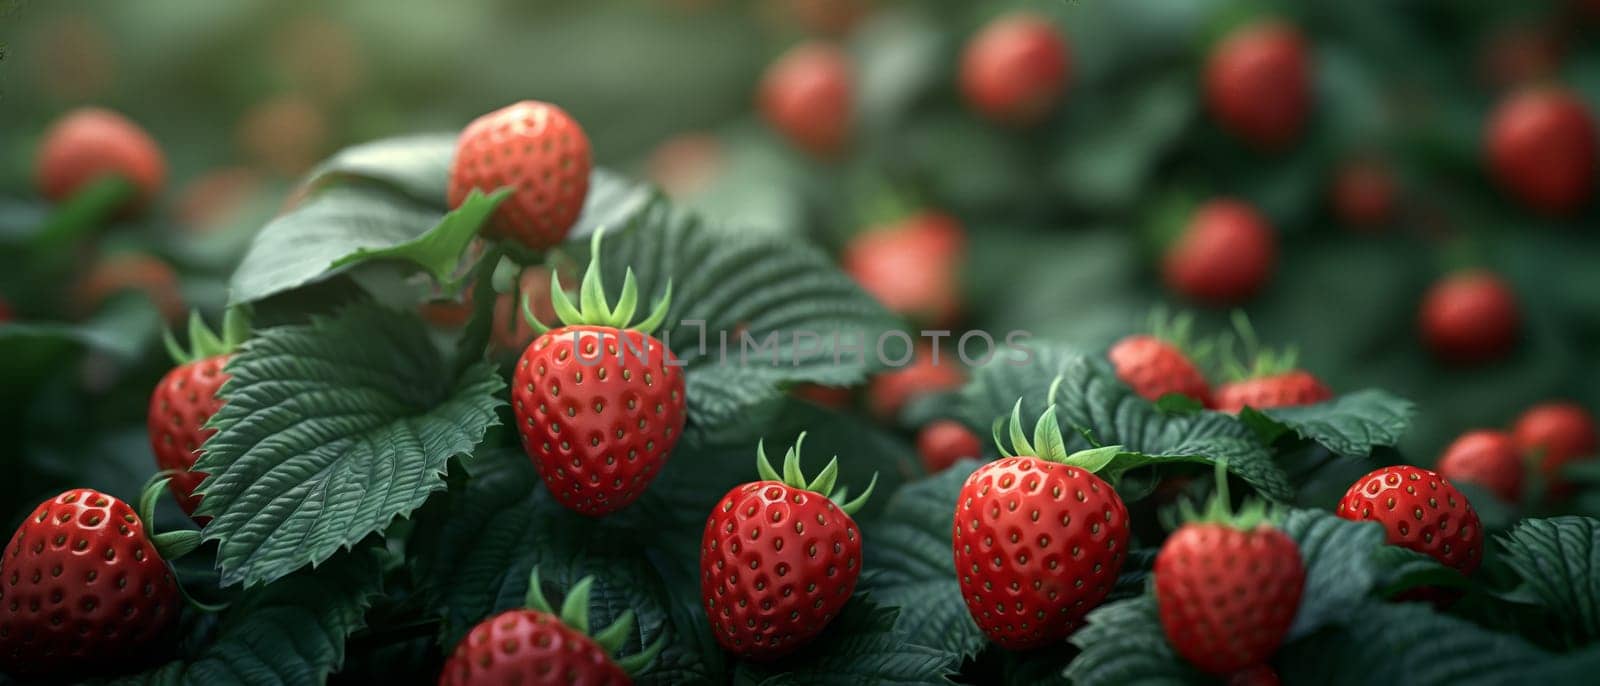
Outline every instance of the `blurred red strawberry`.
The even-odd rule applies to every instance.
[[[1503,358],[1516,344],[1519,335],[1520,317],[1518,305],[1508,285],[1495,274],[1480,270],[1472,270],[1447,276],[1432,286],[1424,296],[1419,315],[1419,323],[1424,343],[1442,361],[1457,364],[1479,364]]]
[[[184,317],[186,309],[177,274],[167,263],[156,257],[141,253],[122,253],[103,258],[92,266],[76,285],[73,292],[73,309],[79,317],[87,317],[93,314],[112,296],[130,290],[142,292],[157,308],[167,322],[177,322]]]
[[[1562,55],[1562,47],[1556,35],[1547,27],[1536,25],[1523,25],[1503,28],[1493,33],[1482,50],[1480,70],[1483,81],[1496,88],[1504,89],[1545,81],[1559,72]]]
[[[257,173],[245,167],[222,167],[204,173],[185,184],[178,193],[175,211],[180,227],[190,232],[203,233],[217,229],[235,216],[261,187],[261,179]]]
[[[1439,474],[1454,483],[1471,483],[1488,490],[1507,502],[1515,503],[1520,500],[1524,476],[1523,460],[1514,438],[1506,432],[1491,430],[1473,430],[1463,434],[1448,446],[1436,465]]]
[[[932,349],[926,346],[919,346],[913,360],[905,366],[879,374],[870,381],[867,392],[869,409],[873,415],[884,421],[894,421],[909,402],[928,394],[956,390],[966,381],[955,351],[940,349],[936,364],[933,358]]]
[[[100,108],[79,108],[68,113],[56,121],[44,134],[38,149],[35,168],[38,187],[45,197],[56,202],[63,202],[90,184],[107,176],[120,176],[132,184],[136,192],[124,209],[134,210],[146,205],[163,190],[166,174],[166,161],[157,143],[139,126],[120,114]]]
[[[1367,160],[1358,160],[1346,164],[1336,173],[1331,190],[1331,202],[1335,215],[1344,225],[1354,228],[1369,230],[1381,227],[1391,222],[1395,213],[1397,198],[1396,181],[1388,168],[1380,163]]]
[[[1309,56],[1305,40],[1294,26],[1279,21],[1269,21],[1238,28],[1228,35],[1215,47],[1207,62],[1204,78],[1207,106],[1221,127],[1256,147],[1264,149],[1280,149],[1297,139],[1305,125],[1310,105],[1311,92]]]
[[[1169,288],[1194,301],[1217,306],[1237,304],[1256,294],[1274,272],[1277,260],[1277,241],[1274,231],[1263,216],[1247,203],[1231,199],[1217,199],[1206,203],[1197,209],[1182,235],[1167,248],[1164,264],[1164,277]]]
[[[843,267],[865,290],[891,311],[932,326],[947,327],[955,322],[960,312],[959,275],[965,244],[965,232],[954,218],[938,212],[921,212],[889,224],[870,228],[847,244],[842,257]]]
[[[285,177],[299,176],[317,163],[328,150],[330,132],[327,117],[319,107],[303,95],[289,94],[267,99],[250,107],[240,119],[236,132],[237,143],[246,156],[259,166]]]
[[[847,387],[827,386],[816,384],[801,384],[794,387],[791,391],[793,395],[823,407],[838,409],[846,408],[850,405],[854,397],[854,389]]]
[[[799,45],[791,49],[770,65],[763,76],[758,97],[760,110],[768,123],[797,147],[817,157],[828,158],[839,155],[850,135],[854,95],[853,70],[850,58],[839,48],[828,43],[814,42]]]
[[[1210,383],[1195,364],[1189,353],[1193,351],[1188,342],[1192,316],[1181,315],[1169,322],[1157,314],[1151,327],[1152,334],[1136,334],[1123,338],[1109,349],[1108,356],[1119,378],[1142,397],[1154,402],[1169,394],[1177,394],[1189,397],[1205,406],[1211,403]]]
[[[928,424],[919,431],[917,438],[918,453],[924,468],[930,474],[941,472],[962,458],[981,458],[983,454],[982,444],[977,435],[961,423],[953,420],[938,420]]]
[[[1051,112],[1061,98],[1071,76],[1071,59],[1067,45],[1059,30],[1046,17],[1026,12],[1003,15],[992,21],[969,40],[962,55],[960,84],[967,103],[980,114],[998,123],[1013,125],[1028,125],[1037,123]]]
[[[1599,445],[1593,417],[1582,406],[1568,402],[1548,402],[1529,409],[1515,421],[1512,432],[1518,447],[1526,457],[1536,460],[1548,481],[1551,493],[1559,498],[1570,494],[1572,488],[1560,475],[1561,470],[1568,464],[1578,460],[1594,459]]]
[[[1511,95],[1500,104],[1489,120],[1486,135],[1486,149],[1492,176],[1508,193],[1535,210],[1551,214],[1570,214],[1585,204],[1593,194],[1596,174],[1597,136],[1591,113],[1582,100],[1572,92],[1553,88],[1533,88]]]
[[[713,135],[704,133],[687,133],[673,136],[656,147],[647,161],[647,176],[670,196],[682,198],[693,195],[708,186],[723,170],[725,163],[721,142]]]

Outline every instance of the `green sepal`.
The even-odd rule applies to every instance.
[[[1093,448],[1069,454],[1057,417],[1056,401],[1063,378],[1058,376],[1051,383],[1047,396],[1047,407],[1034,424],[1031,441],[1024,429],[1021,397],[1014,405],[1008,422],[1003,418],[997,418],[992,426],[993,437],[1001,455],[1007,457],[1027,456],[1051,462],[1078,467],[1093,473],[1106,469],[1118,456],[1127,452],[1121,445],[1100,446],[1086,430],[1078,429]],[[1009,434],[1010,447],[1002,436],[1003,431]]]
[[[1239,381],[1282,374],[1296,369],[1298,361],[1298,349],[1292,345],[1279,349],[1266,348],[1262,346],[1247,315],[1241,310],[1234,310],[1231,315],[1234,332],[1223,336],[1221,340],[1221,359],[1224,378],[1229,381]],[[1236,338],[1243,347],[1243,360],[1235,354],[1234,343]]]
[[[150,536],[151,542],[164,559],[173,559],[180,558],[198,548],[203,542],[201,531],[189,529],[164,532]]]
[[[248,338],[250,331],[250,311],[248,303],[229,307],[224,314],[221,336],[212,331],[205,323],[198,311],[191,311],[188,328],[189,342],[187,349],[179,343],[170,328],[163,331],[163,343],[170,356],[180,365],[232,352]]]
[[[670,304],[673,283],[668,280],[664,293],[646,319],[635,324],[629,324],[637,310],[639,299],[637,280],[631,269],[626,270],[622,293],[614,310],[607,301],[601,269],[601,246],[604,229],[599,227],[592,236],[590,261],[580,286],[577,306],[561,287],[559,277],[552,270],[551,301],[558,319],[564,326],[579,326],[586,325],[638,330],[645,333],[652,333],[664,323]],[[551,328],[534,317],[525,296],[521,301],[523,315],[535,331],[541,334],[548,332]]]
[[[867,488],[856,498],[847,502],[842,502],[849,488],[837,485],[838,469],[838,458],[834,457],[815,479],[807,480],[802,469],[800,453],[806,434],[802,432],[792,447],[785,453],[781,474],[771,464],[764,447],[764,439],[758,441],[757,456],[757,473],[763,481],[776,481],[792,488],[818,493],[834,501],[846,514],[853,515],[863,506],[875,488],[878,475],[874,474]]]
[[[1207,361],[1216,351],[1216,341],[1211,339],[1197,341],[1193,339],[1194,315],[1192,311],[1184,310],[1173,314],[1163,304],[1152,308],[1148,316],[1147,329],[1153,337],[1175,347],[1198,366]]]
[[[1275,525],[1281,516],[1280,512],[1265,501],[1253,498],[1246,499],[1237,512],[1232,510],[1228,481],[1227,462],[1219,459],[1214,465],[1216,488],[1203,510],[1197,510],[1191,500],[1185,499],[1178,504],[1179,523],[1216,523],[1247,532],[1264,524]]]
[[[145,535],[155,547],[159,555],[169,563],[188,554],[198,548],[204,542],[200,531],[194,530],[181,530],[157,533],[154,527],[154,511],[158,500],[167,488],[172,476],[180,470],[164,470],[152,476],[141,489],[135,512],[144,527]]]
[[[590,633],[589,608],[594,576],[586,576],[569,589],[558,614],[552,607],[542,590],[537,566],[530,573],[528,590],[525,597],[525,608],[556,616],[562,623],[595,640],[608,656],[612,656],[625,643],[627,638],[635,629],[636,620],[633,610],[627,610],[611,624],[597,632]],[[617,665],[630,675],[635,675],[657,657],[666,644],[664,631],[652,645],[639,653],[625,658],[615,659]]]

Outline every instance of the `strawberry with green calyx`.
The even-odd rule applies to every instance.
[[[1119,378],[1141,396],[1153,402],[1169,394],[1183,395],[1208,406],[1211,401],[1210,384],[1194,362],[1210,354],[1210,345],[1191,345],[1189,337],[1194,315],[1186,312],[1169,319],[1161,308],[1151,314],[1150,333],[1129,335],[1110,347],[1107,355]]]
[[[1107,446],[1067,455],[1055,411],[1055,398],[1061,378],[1052,385],[1047,409],[1036,424],[1031,445],[1023,431],[1020,398],[1010,417],[1011,450],[1000,439],[1001,421],[993,427],[1003,458],[974,470],[962,487],[957,498],[952,540],[955,567],[964,600],[974,620],[989,638],[1006,649],[1023,650],[1059,642],[1077,628],[1086,614],[1102,603],[1111,591],[1126,558],[1129,538],[1129,518],[1126,506],[1111,484],[1095,475],[1122,452],[1121,446]]]
[[[670,350],[650,333],[664,323],[671,298],[671,283],[646,320],[630,326],[638,305],[638,288],[631,268],[626,273],[622,294],[614,309],[607,303],[601,275],[601,230],[592,237],[591,260],[579,291],[580,308],[571,303],[553,272],[550,295],[562,327],[551,329],[533,317],[526,298],[521,301],[525,318],[540,335],[523,351],[515,369],[510,398],[523,446],[558,503],[585,515],[598,516],[614,513],[636,500],[656,476],[683,432],[686,419],[686,394],[683,370]]]
[[[769,659],[788,653],[815,638],[838,614],[851,595],[862,568],[861,537],[853,517],[875,489],[876,474],[861,495],[845,503],[845,488],[835,489],[838,473],[838,458],[832,459],[814,480],[806,480],[800,464],[803,433],[784,457],[781,475],[773,469],[761,442],[757,452],[757,470],[762,480],[739,485],[728,491],[708,515],[702,541],[700,562],[702,600],[716,638],[725,649],[750,659]]]
[[[1274,525],[1277,516],[1262,501],[1250,500],[1237,512],[1231,511],[1225,463],[1216,463],[1216,490],[1205,512],[1197,512],[1189,500],[1179,504],[1183,524],[1164,544],[1154,563],[1155,589],[1161,623],[1174,651],[1203,671],[1220,676],[1237,675],[1248,670],[1258,684],[1267,662],[1282,643],[1295,617],[1304,588],[1306,573],[1297,544]]]
[[[504,684],[585,684],[622,686],[631,683],[631,677],[652,663],[665,645],[665,635],[642,651],[622,659],[613,657],[636,627],[634,613],[629,609],[609,626],[591,635],[589,623],[589,603],[593,577],[586,577],[573,586],[557,612],[543,594],[537,568],[531,572],[524,608],[508,610],[479,622],[458,644],[440,672],[439,686],[484,686]]]
[[[486,226],[486,233],[531,250],[544,250],[563,242],[581,212],[588,193],[592,161],[591,145],[581,125],[560,107],[549,103],[525,100],[478,117],[461,132],[450,166],[447,193],[450,208],[460,207],[474,190],[488,194],[502,188],[512,188],[511,194],[496,209]]]
[[[1298,351],[1293,347],[1278,351],[1262,348],[1247,318],[1240,311],[1234,313],[1234,327],[1244,343],[1250,364],[1248,368],[1232,355],[1232,338],[1224,338],[1224,356],[1225,374],[1230,380],[1218,387],[1214,396],[1213,408],[1223,412],[1236,413],[1247,407],[1258,409],[1316,404],[1333,398],[1333,392],[1310,372],[1297,368]]]
[[[71,489],[41,503],[18,528],[0,555],[0,672],[48,677],[53,680],[137,659],[165,638],[177,617],[183,593],[168,562],[184,555],[200,545],[200,533],[191,529],[155,534],[149,528],[155,501],[167,483],[160,475],[144,488],[137,510],[121,500],[91,489]]]
[[[205,477],[205,473],[189,471],[197,460],[205,440],[216,432],[206,425],[224,403],[217,393],[228,377],[225,367],[233,352],[249,334],[248,311],[235,306],[225,313],[222,336],[218,336],[209,329],[197,313],[192,314],[189,327],[189,348],[182,347],[169,330],[165,332],[164,340],[167,350],[178,364],[163,377],[152,392],[147,413],[148,437],[158,468],[173,472],[169,486],[185,513],[193,515],[202,498],[193,492]],[[196,521],[203,524],[210,518],[200,517]]]

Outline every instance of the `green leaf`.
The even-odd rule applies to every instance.
[[[1346,684],[1353,683],[1437,684],[1454,686],[1523,683],[1532,668],[1548,663],[1550,656],[1518,637],[1494,632],[1462,619],[1437,613],[1430,605],[1416,603],[1388,604],[1375,601],[1352,603],[1345,622],[1283,646],[1273,661],[1284,683]]]
[[[865,569],[859,587],[884,606],[899,608],[898,631],[911,643],[961,655],[962,659],[973,657],[989,643],[986,637],[972,619],[961,594],[952,555],[951,531],[958,492],[969,474],[981,464],[972,460],[962,460],[936,476],[903,486],[890,497],[883,513],[862,533],[871,554],[865,556]]]
[[[896,320],[836,267],[826,255],[809,246],[774,238],[711,231],[692,215],[673,209],[657,196],[628,221],[627,232],[608,233],[602,249],[609,298],[617,300],[628,267],[636,273],[641,302],[655,303],[671,280],[673,297],[663,330],[657,334],[685,365],[691,435],[705,437],[734,429],[749,432],[751,413],[781,397],[784,388],[802,381],[842,387],[861,382],[876,367],[874,349],[878,334],[895,326]],[[636,186],[614,176],[596,175],[590,193],[636,198]],[[585,241],[578,237],[565,245],[577,255],[587,256]],[[862,357],[841,349],[851,341],[866,342]]]
[[[1172,651],[1158,617],[1156,598],[1148,594],[1106,604],[1090,612],[1086,618],[1086,625],[1068,640],[1082,651],[1066,668],[1064,676],[1078,686],[1199,682],[1202,677]]]
[[[1380,580],[1380,568],[1374,556],[1386,543],[1383,527],[1375,522],[1353,522],[1324,511],[1295,509],[1286,515],[1279,528],[1298,545],[1306,573],[1306,579],[1300,607],[1289,633],[1290,640],[1305,636],[1324,626],[1352,620],[1352,616],[1373,593]]]
[[[335,270],[371,260],[386,259],[404,260],[422,268],[449,292],[457,289],[460,280],[455,274],[459,269],[463,254],[489,216],[510,193],[510,189],[501,189],[487,196],[476,190],[471,191],[459,207],[446,214],[436,226],[414,240],[384,248],[374,249],[361,248],[334,261],[329,268]]]
[[[1241,413],[1241,418],[1256,428],[1269,442],[1285,432],[1292,431],[1301,437],[1317,442],[1337,454],[1348,457],[1366,457],[1377,446],[1396,446],[1407,429],[1415,412],[1415,404],[1381,390],[1367,389],[1342,395],[1330,401],[1309,406],[1277,408],[1261,410],[1248,409]]]
[[[385,185],[424,205],[442,210],[447,207],[446,190],[450,165],[454,156],[458,133],[428,133],[379,140],[346,148],[322,163],[309,176],[305,186],[313,190],[351,181],[374,181]]]
[[[740,684],[825,686],[831,684],[862,686],[874,684],[944,684],[959,665],[957,654],[905,642],[895,629],[898,610],[877,605],[872,598],[858,592],[816,640],[793,654],[769,663],[741,662],[733,683]]]
[[[1372,559],[1381,571],[1381,588],[1383,596],[1391,598],[1404,591],[1424,587],[1443,587],[1464,588],[1469,585],[1469,580],[1458,571],[1423,553],[1393,545],[1384,545],[1375,550]]]
[[[1024,363],[999,357],[977,370],[971,382],[962,391],[962,413],[969,423],[980,427],[1009,412],[1020,397],[1023,417],[1041,415],[1050,384],[1059,375],[1062,379],[1057,400],[1058,413],[1070,439],[1066,447],[1075,451],[1090,447],[1076,430],[1087,429],[1099,444],[1123,446],[1129,454],[1120,471],[1145,464],[1187,462],[1209,464],[1225,459],[1229,470],[1266,497],[1283,502],[1294,495],[1287,475],[1273,461],[1252,430],[1229,415],[1213,412],[1177,415],[1163,413],[1119,381],[1104,362],[1053,344],[1032,344],[1030,359]],[[1124,490],[1121,495],[1130,501],[1145,494]]]
[[[1545,519],[1525,519],[1501,538],[1505,548],[1504,559],[1559,623],[1574,642],[1587,643],[1600,638],[1600,521],[1588,517],[1562,516]]]
[[[448,651],[479,621],[499,611],[522,606],[530,570],[537,564],[549,595],[557,597],[584,576],[595,576],[591,597],[591,625],[606,626],[630,609],[637,615],[636,633],[624,642],[623,655],[632,654],[665,633],[667,647],[635,681],[641,684],[715,683],[724,681],[723,653],[714,640],[700,604],[696,546],[705,514],[721,491],[693,498],[694,503],[651,504],[650,499],[663,497],[660,479],[635,506],[615,516],[599,520],[576,515],[554,501],[526,456],[519,449],[509,448],[483,455],[471,481],[425,511],[414,539],[414,565],[427,606],[443,620],[438,644]],[[683,494],[681,484],[668,484],[667,492]],[[675,533],[691,534],[687,547]]]
[[[264,685],[322,683],[345,662],[345,638],[364,626],[363,616],[382,586],[381,564],[376,548],[364,547],[333,559],[318,569],[289,576],[273,584],[246,592],[227,610],[210,643],[189,659],[180,660],[143,674],[116,680],[112,683],[166,685],[257,684]]]
[[[229,283],[230,304],[258,301],[329,277],[350,267],[334,268],[337,262],[360,251],[391,250],[415,241],[445,220],[445,213],[371,185],[367,186],[333,186],[314,195],[299,206],[273,220],[259,231]]]
[[[472,450],[495,423],[504,383],[491,365],[481,362],[452,380],[446,359],[430,344],[421,320],[365,304],[344,309],[337,317],[258,331],[226,368],[231,377],[220,392],[226,402],[211,423],[219,430],[208,442],[196,468],[211,474],[199,489],[206,496],[199,511],[214,518],[204,531],[206,539],[219,541],[218,561],[224,584],[269,582],[309,563],[316,564],[420,506],[432,491],[441,490],[447,459]]]

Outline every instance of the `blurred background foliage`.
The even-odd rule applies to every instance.
[[[169,157],[169,186],[152,212],[120,223],[79,256],[84,274],[109,254],[150,254],[175,268],[183,301],[214,316],[225,300],[224,283],[252,235],[286,200],[294,179],[340,147],[389,135],[458,129],[479,114],[526,97],[558,103],[585,125],[598,162],[650,180],[733,230],[769,232],[838,249],[854,233],[912,208],[951,212],[968,230],[964,328],[1031,330],[1038,336],[1098,348],[1140,327],[1153,305],[1187,306],[1160,287],[1158,254],[1196,202],[1224,194],[1257,203],[1281,235],[1283,249],[1275,279],[1246,309],[1265,342],[1300,346],[1302,363],[1339,391],[1381,386],[1418,402],[1421,415],[1401,451],[1428,465],[1451,437],[1472,426],[1503,426],[1532,403],[1559,396],[1600,409],[1600,201],[1562,220],[1535,216],[1504,197],[1488,180],[1482,154],[1485,117],[1505,94],[1528,83],[1562,83],[1600,112],[1600,3],[1581,0],[1505,3],[1404,0],[1280,3],[1239,0],[813,0],[187,1],[0,0],[0,291],[36,330],[3,340],[6,443],[38,470],[40,482],[8,487],[22,497],[64,480],[126,493],[148,469],[142,426],[145,394],[168,364],[155,342],[163,320],[143,297],[74,305],[79,275],[48,283],[23,278],[19,243],[49,212],[32,181],[33,147],[49,122],[71,107],[94,103],[121,111],[151,131]],[[1199,75],[1208,48],[1229,28],[1266,14],[1297,23],[1313,46],[1314,106],[1306,135],[1284,153],[1255,153],[1216,129],[1201,106]],[[1067,95],[1049,123],[1023,131],[996,128],[963,107],[953,77],[963,41],[989,18],[1021,7],[1050,16],[1069,39],[1075,67]],[[762,123],[751,106],[762,70],[783,49],[810,36],[841,41],[856,61],[858,88],[853,143],[844,159],[819,163],[792,149]],[[1524,339],[1512,357],[1485,368],[1455,369],[1434,362],[1415,335],[1420,294],[1442,273],[1469,265],[1490,267],[1511,281],[1525,317]],[[1370,158],[1388,166],[1400,182],[1399,216],[1380,231],[1343,226],[1330,207],[1331,178],[1345,164]],[[1228,312],[1201,310],[1202,333],[1222,331]],[[81,322],[48,331],[44,320]]]

